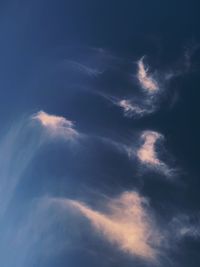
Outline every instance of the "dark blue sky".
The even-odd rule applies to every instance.
[[[199,5],[198,1],[118,0],[81,0],[50,0],[20,1],[0,1],[0,119],[1,123],[0,138],[0,266],[5,267],[77,267],[81,266],[108,267],[151,266],[172,267],[200,267],[200,232],[199,159],[200,143],[199,108],[200,36]]]

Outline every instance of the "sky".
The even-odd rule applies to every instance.
[[[199,159],[200,143],[199,108],[200,90],[200,37],[199,2],[194,0],[171,1],[147,0],[126,0],[122,1],[110,0],[27,0],[1,0],[0,8],[0,152],[0,267],[76,267],[83,266],[106,267],[200,267],[200,211],[199,176],[200,170]]]

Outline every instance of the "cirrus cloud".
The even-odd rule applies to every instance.
[[[79,201],[66,199],[52,199],[51,201],[58,203],[63,207],[69,207],[78,211],[89,220],[95,231],[115,247],[124,252],[132,256],[135,256],[147,261],[156,261],[159,253],[158,248],[161,242],[162,237],[155,224],[153,217],[150,212],[148,200],[140,195],[136,192],[123,192],[119,197],[107,200],[105,204],[106,212],[95,210],[84,203]]]
[[[47,129],[49,133],[53,136],[61,136],[68,140],[73,140],[77,138],[79,134],[78,133],[74,128],[74,123],[71,121],[61,116],[52,115],[47,113],[43,111],[39,111],[34,115],[32,117],[33,120],[37,120],[45,129]]]
[[[157,132],[153,131],[144,131],[141,135],[141,139],[143,143],[139,148],[136,153],[136,154],[138,158],[142,164],[153,168],[159,172],[163,173],[164,174],[169,177],[170,176],[174,175],[174,169],[168,167],[168,165],[158,158],[158,150],[156,147],[158,141],[164,139],[163,135]]]
[[[137,78],[141,86],[146,92],[150,93],[154,93],[159,90],[159,86],[158,83],[148,71],[148,67],[145,66],[144,61],[144,57],[142,57],[138,62],[137,64],[138,66]]]

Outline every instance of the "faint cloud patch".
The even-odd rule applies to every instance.
[[[199,215],[194,216],[185,214],[180,214],[173,218],[170,224],[170,226],[174,229],[175,233],[174,233],[177,239],[182,239],[186,237],[188,237],[194,239],[200,239],[200,219]]]
[[[147,92],[151,94],[157,92],[159,90],[159,86],[157,81],[155,79],[152,74],[149,73],[149,69],[148,66],[145,66],[144,61],[144,57],[143,57],[137,62],[138,70],[137,74],[136,76],[142,88]]]

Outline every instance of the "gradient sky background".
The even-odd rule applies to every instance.
[[[105,267],[156,267],[200,267],[200,207],[199,180],[200,166],[199,162],[200,140],[199,109],[200,89],[200,34],[199,5],[198,1],[118,0],[49,0],[19,1],[1,0],[0,5],[0,117],[1,121],[0,140],[0,267],[77,267],[82,266]]]

